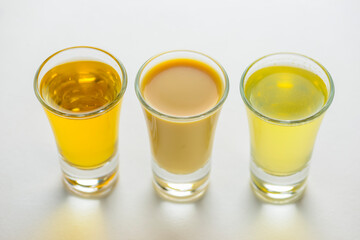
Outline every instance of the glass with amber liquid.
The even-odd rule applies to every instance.
[[[263,57],[252,64],[246,69],[241,79],[240,88],[241,95],[247,107],[251,146],[251,182],[252,188],[256,195],[262,199],[274,203],[288,203],[296,200],[303,194],[306,184],[306,179],[308,175],[309,165],[316,137],[325,112],[332,102],[334,95],[334,86],[331,76],[321,64],[305,56],[291,53],[278,53]]]
[[[60,161],[63,173],[65,185],[74,193],[84,196],[98,196],[108,193],[116,183],[118,162],[118,132],[119,116],[122,98],[127,84],[127,76],[124,66],[112,55],[100,49],[89,47],[72,47],[57,52],[49,57],[40,67],[36,74],[34,85],[36,96],[43,106],[51,125],[55,138],[60,156]]]
[[[216,125],[221,108],[228,94],[229,86],[227,74],[221,65],[206,55],[191,51],[171,51],[152,57],[141,67],[137,75],[135,85],[136,94],[142,105],[148,129],[152,155],[153,182],[155,190],[164,198],[175,201],[190,201],[195,200],[202,196],[207,188],[210,168],[210,161]]]

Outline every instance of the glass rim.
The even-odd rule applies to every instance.
[[[94,117],[105,112],[106,112],[116,105],[121,99],[123,96],[127,87],[127,73],[125,68],[121,61],[108,52],[99,48],[88,46],[76,46],[72,47],[69,47],[58,51],[47,57],[37,70],[34,79],[34,85],[33,85],[35,92],[37,98],[44,107],[48,110],[56,114],[56,115],[73,118]],[[83,113],[74,113],[64,112],[49,105],[42,96],[39,91],[39,77],[40,73],[43,68],[52,58],[61,53],[73,49],[89,49],[99,51],[106,54],[114,60],[121,70],[121,88],[119,92],[115,98],[109,103],[95,110]]]
[[[223,104],[227,97],[229,92],[229,81],[228,76],[225,70],[222,65],[212,58],[207,55],[197,51],[189,50],[170,50],[172,51],[167,51],[153,56],[148,59],[140,68],[137,73],[135,81],[135,91],[138,98],[140,102],[145,108],[147,110],[161,118],[174,121],[189,121],[194,120],[201,119],[213,113],[219,109]],[[194,115],[188,116],[177,116],[168,114],[161,112],[150,106],[145,99],[141,92],[140,87],[140,78],[144,70],[151,62],[159,57],[164,55],[174,53],[178,53],[176,52],[183,53],[187,53],[200,55],[210,60],[218,66],[222,73],[224,78],[224,90],[220,99],[212,108],[202,113]]]
[[[315,60],[302,54],[290,52],[279,52],[275,53],[269,54],[258,59],[253,62],[246,68],[241,77],[240,84],[240,93],[243,100],[247,107],[254,113],[259,117],[269,122],[277,124],[285,124],[292,125],[301,124],[312,120],[318,117],[322,114],[328,109],[332,102],[334,97],[335,92],[333,80],[330,74],[325,67]],[[305,58],[310,61],[314,63],[321,68],[327,77],[327,79],[329,82],[329,89],[327,101],[325,103],[320,109],[311,115],[307,117],[301,119],[289,120],[282,120],[274,118],[269,117],[263,114],[259,111],[254,108],[250,102],[245,96],[244,85],[245,78],[250,69],[257,63],[262,60],[268,57],[275,56],[278,55],[289,55],[301,57]],[[321,78],[323,82],[325,80]]]

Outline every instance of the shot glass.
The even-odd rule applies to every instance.
[[[247,68],[241,77],[240,88],[241,96],[247,108],[251,144],[251,158],[250,165],[252,189],[257,196],[266,201],[273,203],[286,203],[295,201],[301,196],[305,189],[309,169],[309,165],[316,137],[324,114],[332,102],[334,95],[334,85],[331,77],[327,70],[319,63],[312,59],[302,55],[293,53],[275,53],[258,59]]]
[[[228,94],[229,84],[227,74],[221,65],[211,58],[201,53],[190,51],[179,51],[166,52],[153,57],[146,61],[139,70],[136,78],[135,89],[138,98],[142,106],[147,125],[152,154],[153,185],[158,194],[168,200],[179,202],[193,201],[202,196],[207,189],[210,169],[210,161],[217,122],[221,108]],[[211,86],[205,85],[206,80]],[[149,81],[152,85],[148,87]]]
[[[35,76],[34,86],[35,94],[42,105],[49,120],[54,134],[59,153],[64,182],[68,189],[74,193],[85,197],[100,196],[108,193],[116,183],[118,172],[118,131],[119,117],[122,99],[127,85],[127,75],[123,64],[108,52],[93,47],[79,46],[61,50],[48,57],[40,66]]]

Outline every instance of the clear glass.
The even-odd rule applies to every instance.
[[[34,85],[35,94],[42,105],[49,120],[54,134],[60,157],[60,164],[62,169],[65,186],[72,192],[78,195],[86,197],[101,196],[110,192],[116,182],[118,173],[118,131],[119,117],[122,99],[126,89],[127,83],[127,76],[125,68],[120,61],[110,54],[100,49],[84,46],[80,46],[64,49],[53,54],[44,61],[39,68],[35,76]],[[113,99],[107,103],[99,107],[89,111],[82,111],[68,110],[56,105],[50,97],[44,96],[41,87],[50,89],[49,85],[45,84],[44,76],[55,68],[64,64],[83,61],[100,63],[112,67],[111,74],[115,77],[114,84],[118,84],[118,88],[114,93]],[[86,64],[86,73],[84,69],[75,73],[70,71],[54,74],[60,76],[66,76],[66,83],[86,81],[100,83],[107,77],[97,73],[99,70],[97,66]],[[95,92],[86,91],[86,86],[82,85],[81,89],[85,89],[85,96],[79,96],[86,98],[95,98]],[[76,88],[72,85],[68,88],[68,92],[83,91]],[[48,91],[55,94],[61,88],[54,88],[55,90]],[[66,85],[59,86],[65,89]],[[73,80],[78,77],[78,80]]]
[[[251,185],[254,192],[257,196],[266,201],[279,204],[292,202],[301,197],[305,189],[307,176],[308,176],[309,164],[318,130],[320,126],[324,114],[332,102],[334,95],[334,85],[331,77],[327,70],[320,64],[314,60],[303,55],[292,53],[275,53],[264,57],[257,60],[246,69],[241,78],[240,87],[241,96],[247,108],[251,144],[251,161],[250,165],[251,177]],[[257,71],[271,66],[290,67],[304,69],[318,76],[322,80],[327,91],[327,96],[325,102],[319,110],[303,118],[297,119],[283,120],[272,118],[268,114],[261,111],[254,106],[246,94],[246,84],[250,77]],[[310,99],[310,92],[304,92],[305,96]],[[269,92],[274,94],[272,90],[267,90]],[[283,87],[292,87],[292,85]]]
[[[142,106],[147,124],[152,154],[152,164],[154,188],[163,198],[179,202],[184,201],[192,201],[197,199],[202,196],[207,188],[210,169],[210,161],[215,131],[217,120],[219,116],[220,110],[228,94],[229,88],[229,83],[227,75],[222,66],[214,60],[203,54],[194,51],[178,50],[163,53],[153,57],[143,64],[137,75],[135,85],[135,91]],[[214,107],[207,111],[198,115],[182,117],[174,116],[158,111],[150,106],[141,91],[141,85],[146,73],[159,64],[165,61],[174,59],[190,59],[199,61],[207,65],[216,71],[220,78],[224,87],[220,99]]]

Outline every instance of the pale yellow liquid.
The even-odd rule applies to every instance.
[[[40,85],[40,93],[47,103],[55,109],[65,113],[75,113],[79,114],[88,113],[98,110],[111,103],[116,97],[121,89],[121,80],[117,72],[110,66],[104,63],[95,61],[77,61],[75,62],[70,62],[54,67],[44,75]],[[72,118],[57,115],[50,111],[45,109],[53,130],[59,150],[63,158],[70,164],[77,167],[86,169],[99,167],[107,161],[116,153],[117,145],[118,122],[120,107],[120,102],[105,113],[88,117]]]
[[[223,93],[223,84],[217,72],[209,66],[199,61],[188,59],[176,59],[163,62],[153,68],[145,75],[141,85],[141,91],[145,99],[151,107],[164,114],[181,117],[198,115],[207,111],[214,107],[220,99]],[[188,174],[194,172],[204,166],[210,158],[218,112],[216,112],[202,119],[194,121],[186,122],[167,120],[154,115],[146,110],[145,111],[150,137],[151,146],[154,159],[160,167],[171,173],[178,174]]]
[[[258,70],[250,76],[245,86],[245,93],[246,97],[254,108],[263,115],[273,119],[282,120],[299,120],[304,119],[318,112],[323,106],[328,98],[328,94],[326,86],[321,78],[312,72],[300,68],[285,66],[272,66]],[[322,115],[308,122],[297,124],[276,124],[265,120],[255,115],[252,111],[248,110],[250,132],[251,138],[251,149],[252,157],[256,164],[266,172],[270,174],[279,175],[290,175],[299,171],[304,168],[311,157],[316,136],[322,119]]]

